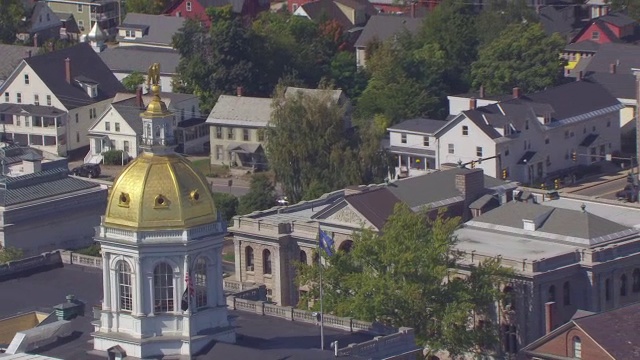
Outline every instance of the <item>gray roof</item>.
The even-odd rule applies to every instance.
[[[99,187],[101,185],[68,176],[68,169],[58,168],[48,170],[14,177],[5,177],[0,180],[0,206],[8,206],[70,193],[87,189]]]
[[[435,150],[428,149],[416,147],[389,146],[385,146],[389,152],[396,154],[406,154],[420,156],[428,156],[432,157],[435,156]]]
[[[0,44],[0,80],[4,80],[8,78],[15,68],[21,61],[23,59],[29,57],[29,51],[33,55],[37,55],[38,47],[21,46],[15,45]]]
[[[599,49],[594,55],[585,70],[588,72],[610,72],[610,68],[611,64],[616,64],[616,73],[621,74],[632,74],[631,68],[640,68],[640,46],[631,44],[608,43],[600,45]]]
[[[173,35],[177,33],[184,24],[185,18],[172,16],[143,14],[137,13],[128,13],[119,28],[135,28],[146,27],[142,38],[130,39],[117,36],[117,39],[122,42],[126,42],[148,44],[156,44],[168,46],[172,44]]]
[[[441,120],[437,120],[421,118],[406,120],[398,124],[391,126],[388,130],[404,131],[421,133],[428,134],[433,134],[440,128],[446,124],[446,122]]]
[[[598,51],[601,45],[601,44],[591,40],[585,40],[587,41],[583,41],[569,44],[564,47],[564,50],[569,51],[577,51],[590,52],[594,52],[594,53]]]
[[[176,51],[172,49],[160,48],[155,48],[143,46],[121,46],[117,47],[111,47],[98,54],[103,62],[114,72],[138,72],[147,73],[149,67],[154,63],[160,63],[161,74],[176,74],[180,58],[180,54]]]
[[[388,15],[375,15],[370,18],[362,31],[355,44],[355,47],[366,47],[369,42],[375,39],[383,42],[390,38],[394,35],[406,31],[413,33],[417,32],[421,26],[424,20],[423,18],[412,18],[408,16]]]
[[[66,112],[51,106],[34,105],[26,104],[20,104],[6,103],[4,104],[0,104],[0,113],[7,114],[20,114],[25,112],[31,115],[42,116],[50,116],[54,117],[63,115]]]
[[[587,75],[587,80],[600,84],[605,88],[615,97],[619,99],[630,99],[635,100],[636,94],[636,79],[634,75],[628,74],[591,73]]]
[[[314,97],[327,92],[331,93],[331,95],[334,101],[338,102],[343,94],[343,91],[338,89],[338,90],[313,89],[305,88],[291,87],[287,87],[285,91],[285,97],[290,97],[300,93],[306,96]]]
[[[495,128],[501,128],[507,124],[513,125],[517,131],[524,128],[527,121],[530,125],[540,127],[542,131],[558,126],[590,119],[596,111],[604,113],[618,110],[625,107],[601,85],[588,81],[578,81],[554,87],[537,93],[522,96],[516,99],[512,99],[472,110],[463,111],[462,115],[474,122],[474,124],[488,136],[494,140],[503,137]],[[551,114],[551,123],[543,125],[537,120],[537,116],[544,116],[545,112]],[[445,131],[457,122],[455,118],[439,131]],[[574,101],[578,98],[582,101]]]
[[[482,171],[478,169],[474,170],[463,168],[454,168],[448,170],[438,171],[418,176],[411,177],[393,182],[388,185],[389,190],[398,198],[407,204],[412,209],[423,206],[436,203],[441,202],[440,206],[450,203],[464,200],[463,194],[456,188],[455,183],[456,175],[477,171]],[[485,189],[490,193],[492,188],[509,185],[510,183],[484,175]]]
[[[576,244],[589,246],[596,245],[631,235],[636,234],[636,230],[592,214],[587,211],[578,211],[552,207],[538,204],[521,202],[510,202],[479,216],[468,222],[466,226],[477,227],[486,227],[496,230],[519,233],[523,233],[523,220],[540,221],[535,232],[528,234],[534,236],[538,234],[543,237],[551,236],[556,240]]]
[[[563,36],[567,36],[576,30],[577,24],[575,13],[575,8],[574,4],[559,3],[540,7],[539,18],[545,32],[549,35],[557,33]]]
[[[636,24],[636,21],[622,12],[611,12],[607,14],[598,18],[603,21],[614,25],[618,27],[622,27]]]
[[[255,127],[266,127],[270,121],[272,109],[271,107],[272,99],[268,98],[262,98],[241,96],[221,95],[207,118],[207,123]]]
[[[114,103],[112,103],[112,107],[135,132],[137,134],[142,135],[143,128],[141,119],[140,115],[143,110],[144,112],[144,106],[138,107],[136,103],[137,99],[133,96],[132,98]]]

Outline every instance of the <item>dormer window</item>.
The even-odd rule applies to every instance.
[[[98,93],[97,86],[98,85],[91,85],[87,86],[87,92],[90,97],[93,98],[97,97],[97,91]]]
[[[135,38],[135,31],[133,30],[125,30],[125,37],[128,38]]]

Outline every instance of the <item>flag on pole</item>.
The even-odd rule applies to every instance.
[[[319,240],[320,248],[324,250],[328,256],[332,256],[333,252],[332,250],[333,248],[334,242],[332,238],[325,232],[320,229],[319,230]]]
[[[193,297],[195,294],[195,288],[194,288],[192,279],[189,272],[186,272],[185,277],[185,281],[187,285],[187,289],[189,294],[189,296]]]

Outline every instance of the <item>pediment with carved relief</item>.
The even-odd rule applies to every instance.
[[[371,224],[366,218],[356,211],[349,205],[345,203],[342,207],[327,215],[324,219],[329,222],[341,223],[354,225],[356,227],[360,227],[364,225],[367,227],[371,227]]]

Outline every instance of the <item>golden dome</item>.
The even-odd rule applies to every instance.
[[[151,86],[151,90],[154,96],[148,105],[145,112],[140,115],[145,118],[161,117],[165,117],[172,114],[168,110],[166,105],[161,99],[159,95],[160,91],[160,85],[155,84]]]
[[[104,225],[143,230],[182,229],[217,222],[217,211],[206,178],[194,168],[190,162],[178,154],[160,155],[155,155],[151,153],[143,153],[128,165],[116,180],[108,196],[108,201]]]

